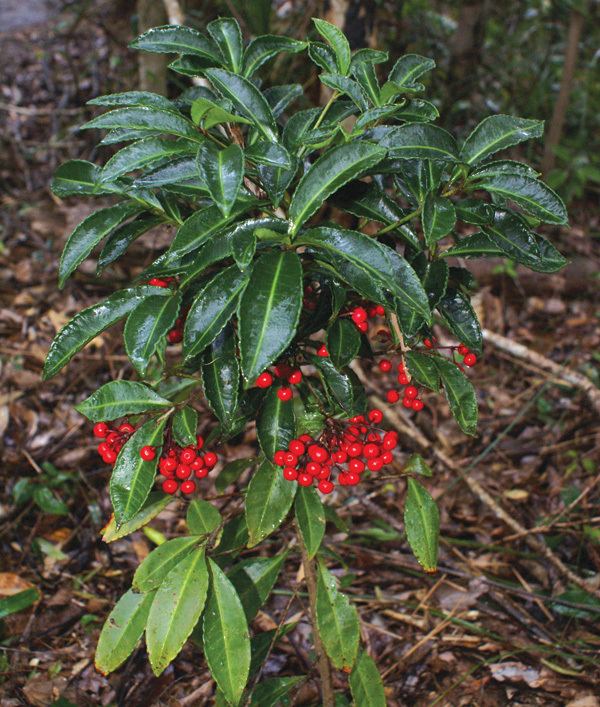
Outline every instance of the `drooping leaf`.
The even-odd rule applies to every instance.
[[[114,671],[128,658],[135,648],[145,629],[148,615],[155,593],[141,594],[136,593],[132,590],[128,590],[119,600],[109,615],[100,634],[95,655],[95,665],[98,671],[104,675]]]
[[[464,199],[454,203],[457,219],[467,223],[482,225],[490,223],[494,215],[493,207],[489,204],[479,199]]]
[[[350,417],[364,413],[366,406],[366,397],[365,390],[354,372],[348,368],[344,371],[338,371],[329,358],[306,354],[307,359],[320,371],[327,391],[334,402]]]
[[[292,53],[297,53],[304,50],[308,46],[306,42],[299,41],[285,36],[263,35],[257,37],[250,42],[247,47],[244,54],[244,64],[243,75],[248,78],[252,76],[262,65],[281,52]]]
[[[254,474],[249,484],[246,499],[245,515],[249,534],[248,547],[253,547],[259,543],[278,528],[286,517],[293,502],[297,487],[295,483],[285,480],[280,469],[266,459]]]
[[[133,434],[120,451],[111,476],[109,488],[117,526],[132,519],[143,506],[153,486],[158,460],[158,452],[154,460],[146,461],[140,457],[140,451],[142,447],[147,446],[158,447],[162,446],[163,433],[166,420],[162,419],[151,419],[145,423]]]
[[[125,326],[123,335],[126,352],[132,364],[141,377],[145,376],[152,356],[164,347],[166,335],[175,323],[179,312],[181,301],[180,292],[176,292],[170,297],[157,296],[145,298],[129,315]]]
[[[151,606],[146,629],[146,641],[150,663],[155,675],[160,675],[178,654],[189,637],[201,614],[206,600],[209,581],[209,577],[205,556],[205,549],[201,547],[191,552],[168,572],[157,591]]]
[[[353,670],[349,678],[349,683],[353,699],[355,705],[362,707],[386,707],[387,703],[382,680],[374,660],[363,650],[359,655]]]
[[[200,539],[196,536],[186,537],[182,536],[173,538],[156,547],[143,561],[136,570],[132,581],[132,587],[135,591],[146,592],[156,589],[161,585],[167,574],[187,556],[199,543]]]
[[[339,591],[334,576],[328,571],[323,562],[319,562],[318,567],[316,612],[317,626],[325,649],[334,667],[348,671],[355,663],[358,651],[359,637],[359,621],[357,611],[350,603],[348,597]]]
[[[97,194],[110,193],[114,191],[114,186],[100,184],[100,170],[98,166],[90,162],[83,160],[69,160],[58,167],[53,176],[51,187],[52,192],[57,196],[64,197],[75,195],[93,195]]]
[[[107,543],[113,542],[132,533],[145,525],[162,511],[173,500],[173,496],[165,494],[161,492],[151,492],[142,507],[130,520],[125,522],[117,528],[116,522],[113,514],[108,524],[102,529],[102,540]]]
[[[349,319],[337,318],[330,326],[327,330],[327,347],[333,364],[338,368],[342,368],[348,365],[356,356],[360,347],[361,342],[360,335],[356,327]]]
[[[207,402],[225,429],[229,429],[233,422],[238,403],[238,393],[240,385],[240,372],[234,336],[232,330],[226,328],[215,340],[205,354],[204,363],[202,367],[203,386]]]
[[[218,91],[226,98],[230,100],[235,108],[245,117],[250,120],[268,141],[277,141],[277,129],[276,122],[270,107],[266,100],[257,88],[247,79],[243,77],[222,69],[208,69],[204,73]]]
[[[346,75],[350,69],[351,55],[351,51],[349,43],[343,32],[336,26],[322,19],[313,18],[313,22],[318,32],[330,46],[335,54],[337,67],[341,75]]]
[[[312,487],[299,487],[295,501],[295,512],[296,520],[310,559],[314,557],[319,549],[324,536],[326,522],[323,504],[316,490]]]
[[[365,111],[369,108],[369,103],[367,95],[359,83],[348,77],[337,74],[322,73],[319,78],[321,82],[326,86],[341,94],[347,95],[350,98],[360,111]]]
[[[199,148],[197,160],[198,168],[201,179],[206,183],[210,195],[225,217],[229,216],[241,188],[244,171],[244,153],[238,145],[232,144],[221,150],[212,142],[207,141]]]
[[[112,156],[103,167],[99,175],[101,182],[109,182],[128,173],[139,170],[144,170],[157,165],[167,160],[171,160],[175,157],[187,154],[192,155],[196,144],[186,140],[173,140],[157,137],[148,137],[127,145]]]
[[[431,248],[440,240],[450,233],[454,227],[456,220],[456,213],[452,202],[448,199],[430,192],[427,196],[423,205],[422,220],[423,231],[428,245]]]
[[[435,391],[439,391],[440,385],[440,377],[434,360],[434,356],[421,353],[414,351],[408,351],[405,355],[408,370],[418,383]]]
[[[376,164],[385,156],[385,150],[378,146],[367,142],[353,142],[333,148],[321,156],[302,177],[292,197],[289,210],[289,218],[291,223],[290,232],[293,237],[306,221],[322,204],[332,193]]]
[[[133,202],[127,201],[97,211],[86,218],[76,227],[67,240],[59,262],[59,287],[62,288],[69,277],[81,263],[92,251],[97,244],[127,218],[142,210],[141,206]]]
[[[563,224],[568,223],[568,215],[564,204],[558,195],[542,182],[527,176],[508,174],[496,174],[478,178],[475,184],[475,188],[485,190],[493,194],[512,201],[528,213],[546,223]]]
[[[109,382],[102,386],[81,403],[76,406],[76,410],[93,422],[112,420],[121,417],[147,412],[164,410],[171,405],[170,401],[161,397],[145,384],[131,381],[120,380]]]
[[[469,301],[460,291],[454,289],[450,289],[437,305],[438,310],[442,316],[446,324],[459,340],[477,353],[481,352],[483,339],[480,325],[476,315]]]
[[[475,435],[476,433],[478,411],[475,391],[469,379],[460,371],[456,365],[442,357],[435,357],[434,361],[439,372],[447,399],[452,413],[462,431],[470,435]]]
[[[389,74],[388,79],[400,87],[416,90],[421,89],[421,84],[416,83],[416,79],[435,68],[435,60],[415,54],[408,54],[402,56],[397,60]]]
[[[271,386],[266,395],[256,421],[258,441],[267,459],[272,460],[276,450],[286,450],[289,443],[295,436],[295,423],[294,406],[292,401],[281,401],[278,396],[278,390],[276,386]]]
[[[150,106],[134,106],[130,107],[117,108],[94,118],[83,125],[80,129],[99,129],[112,130],[117,129],[134,130],[142,138],[144,133],[150,136],[160,133],[173,135],[197,142],[204,142],[205,138],[197,131],[193,123],[175,110],[170,111]]]
[[[427,491],[414,479],[409,478],[404,514],[404,522],[408,541],[415,556],[426,572],[435,572],[437,568],[439,530],[439,512],[435,502]]]
[[[276,582],[287,553],[283,553],[272,557],[257,557],[243,560],[235,565],[229,570],[227,575],[237,592],[245,612],[248,623],[252,620],[260,608],[267,600]]]
[[[447,132],[441,128],[425,123],[410,123],[401,126],[390,128],[379,144],[383,147],[388,148],[388,157],[392,159],[427,159],[435,161],[456,162],[458,158],[458,149],[454,138]]]
[[[152,106],[168,110],[176,110],[174,104],[167,98],[163,95],[148,91],[140,91],[134,90],[100,96],[91,99],[87,101],[87,105],[110,106]]]
[[[242,370],[245,380],[253,383],[259,375],[286,349],[293,337],[296,330],[302,305],[303,290],[302,285],[302,266],[298,255],[289,251],[274,251],[262,255],[254,264],[248,286],[241,298],[238,311],[238,331]]]
[[[475,128],[467,138],[461,149],[460,160],[470,165],[476,164],[498,151],[512,146],[529,139],[543,137],[543,121],[519,118],[506,115],[492,115],[482,120]]]
[[[194,55],[220,63],[222,59],[218,49],[212,40],[203,35],[198,31],[188,27],[179,25],[170,25],[151,29],[140,36],[130,44],[130,47],[153,53],[175,53],[187,55]]]
[[[252,692],[250,705],[253,707],[275,707],[276,705],[285,704],[283,700],[293,688],[305,679],[304,676],[289,676],[291,677],[268,678],[258,683]]]
[[[236,73],[241,72],[243,53],[243,43],[241,30],[237,21],[231,17],[224,17],[211,21],[207,26],[207,31],[219,49],[228,69]]]
[[[124,254],[133,241],[148,231],[162,223],[163,219],[159,216],[152,216],[142,215],[134,220],[124,224],[112,232],[106,240],[98,259],[97,268],[97,274],[99,274],[108,266]]]
[[[199,535],[206,535],[212,533],[218,528],[222,521],[221,515],[218,509],[209,502],[202,499],[194,499],[189,505],[187,510],[186,521],[190,532]]]
[[[225,326],[236,310],[240,296],[248,283],[248,273],[240,271],[237,266],[233,265],[217,273],[198,294],[192,303],[185,322],[183,342],[183,349],[184,357],[189,360],[204,350],[216,337]]]
[[[237,705],[245,688],[249,673],[250,661],[250,639],[243,607],[234,586],[215,562],[209,560],[212,582],[203,622],[203,639],[205,656],[212,675],[220,689],[231,704]]]
[[[179,445],[183,447],[196,444],[196,434],[198,423],[198,414],[196,410],[189,405],[178,409],[173,416],[172,427],[172,433],[175,440]]]

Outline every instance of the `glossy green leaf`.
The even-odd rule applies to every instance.
[[[263,35],[257,37],[250,42],[245,50],[243,76],[250,77],[265,63],[280,53],[284,52],[289,53],[297,53],[304,50],[308,46],[306,42],[299,41],[285,36]]]
[[[233,17],[227,17],[214,20],[207,25],[207,31],[219,49],[225,61],[227,68],[236,73],[240,72],[242,65],[243,51],[243,45],[242,34],[238,23]]]
[[[268,678],[258,683],[252,692],[250,703],[251,707],[275,707],[276,705],[285,704],[282,700],[300,683],[305,680],[305,676],[289,676],[291,677]]]
[[[304,95],[301,84],[295,83],[287,84],[269,87],[264,90],[264,94],[271,108],[273,113],[276,118],[282,115],[288,106],[297,99]]]
[[[312,487],[299,487],[296,495],[295,504],[295,515],[301,535],[307,551],[308,557],[312,559],[318,551],[324,536],[326,522],[323,504],[316,490]]]
[[[430,306],[432,310],[436,307],[446,292],[449,276],[449,269],[446,261],[439,259],[428,263],[426,272],[423,278],[423,286],[427,293]]]
[[[177,25],[170,25],[151,29],[140,36],[129,45],[133,48],[155,53],[177,53],[187,55],[193,55],[212,60],[220,64],[221,58],[219,51],[214,42],[196,30],[185,26]]]
[[[275,208],[279,207],[287,189],[294,178],[298,169],[299,162],[296,158],[292,158],[293,166],[289,169],[282,167],[275,167],[267,165],[258,165],[258,171],[261,183]]]
[[[464,199],[454,203],[457,219],[469,224],[484,225],[490,223],[494,215],[493,207],[489,204],[479,199]]]
[[[124,662],[134,650],[144,631],[152,602],[154,598],[154,593],[142,594],[136,593],[132,590],[128,590],[119,600],[107,618],[99,637],[95,655],[95,668],[104,675],[114,671]]]
[[[338,371],[330,359],[326,357],[322,357],[306,354],[307,358],[321,373],[326,389],[330,396],[349,417],[364,413],[366,406],[366,397],[364,389],[356,375],[352,370]]]
[[[367,95],[374,106],[380,106],[380,88],[375,69],[373,63],[368,61],[354,61],[354,57],[351,66],[351,73]],[[384,111],[390,109],[384,108]],[[385,113],[383,115],[389,115]]]
[[[100,96],[91,99],[87,101],[87,105],[110,106],[152,106],[168,110],[176,110],[174,104],[166,97],[156,93],[148,91],[140,91],[134,90]]]
[[[433,474],[431,469],[420,454],[412,454],[405,465],[403,471],[407,473],[415,474],[427,477],[431,477]]]
[[[435,572],[437,567],[439,532],[439,512],[435,502],[427,491],[414,479],[408,478],[408,488],[405,505],[404,516],[404,521],[408,542],[415,556],[426,572]]]
[[[420,353],[416,351],[408,351],[405,355],[407,368],[412,377],[420,384],[435,391],[439,391],[440,387],[440,376],[435,364],[434,355]]]
[[[336,260],[338,273],[345,273],[338,263],[346,261],[352,266],[352,270],[346,272],[346,281],[360,293],[371,299],[374,293],[377,301],[385,306],[386,301],[373,292],[373,284],[378,285],[380,289],[386,290],[399,299],[404,306],[417,312],[427,320],[431,319],[427,296],[419,279],[410,264],[394,250],[381,244],[375,239],[359,232],[337,228],[321,227],[308,230],[301,235],[299,242],[325,251]]]
[[[336,73],[339,69],[334,51],[326,44],[320,42],[310,41],[308,48],[308,53],[311,60],[324,71],[328,73]]]
[[[127,201],[98,210],[86,218],[76,227],[67,240],[59,262],[59,287],[62,288],[69,277],[75,270],[89,255],[97,244],[126,219],[142,209],[137,203]]]
[[[135,186],[143,188],[152,188],[162,186],[173,189],[178,185],[183,183],[187,183],[193,180],[196,190],[205,193],[209,193],[206,184],[199,178],[197,163],[195,157],[190,156],[188,157],[176,157],[165,164],[157,167],[151,171],[137,178],[135,182]]]
[[[221,515],[218,509],[210,503],[202,499],[194,499],[189,505],[187,510],[186,521],[190,532],[199,535],[206,535],[212,533],[218,528],[222,521]]]
[[[400,106],[398,110],[394,113],[395,119],[411,123],[428,122],[432,121],[439,117],[439,111],[433,103],[422,99],[412,98],[406,105]]]
[[[493,257],[503,255],[503,250],[498,246],[484,233],[479,232],[458,240],[458,243],[440,254],[441,256],[446,257],[454,256],[463,258],[486,257]]]
[[[183,345],[184,357],[189,360],[204,350],[216,337],[225,326],[236,310],[240,296],[248,282],[248,273],[242,273],[235,265],[218,272],[199,293],[192,303],[185,322]]]
[[[322,19],[312,18],[315,26],[318,32],[334,51],[339,72],[343,75],[347,74],[350,68],[351,56],[351,51],[349,43],[343,32],[336,26]]]
[[[233,422],[238,403],[238,398],[240,383],[240,371],[233,332],[229,329],[225,329],[215,340],[212,345],[207,351],[202,369],[204,392],[209,405],[225,429],[229,429]]]
[[[113,514],[108,524],[102,529],[102,541],[109,543],[127,536],[145,525],[162,511],[175,497],[158,492],[151,492],[140,510],[129,520],[123,523],[117,528],[116,522]]]
[[[256,251],[257,241],[255,229],[247,228],[239,228],[231,234],[232,255],[239,269],[243,271],[251,265]]]
[[[172,433],[176,443],[183,447],[196,444],[196,435],[198,423],[198,414],[196,410],[189,405],[178,409],[173,416],[172,425]]]
[[[388,149],[388,157],[392,159],[427,159],[435,161],[456,162],[458,158],[458,149],[454,138],[442,128],[424,123],[409,123],[407,124],[389,129],[379,145]]]
[[[460,153],[461,161],[473,166],[496,152],[532,138],[543,137],[543,121],[519,118],[506,115],[493,115],[486,118],[479,123],[466,139]]]
[[[354,704],[358,707],[386,707],[387,703],[382,680],[374,660],[363,650],[359,655],[353,670],[349,678],[349,682]]]
[[[240,123],[251,124],[251,121],[246,118],[234,114],[224,108],[216,102],[206,97],[200,97],[194,100],[191,109],[191,116],[194,123],[199,124],[207,130],[219,124],[228,123]]]
[[[292,166],[292,159],[284,146],[279,143],[269,142],[262,140],[257,140],[250,146],[246,148],[245,153],[246,159],[255,163],[289,170]]]
[[[135,572],[132,582],[132,587],[135,591],[146,592],[156,589],[161,585],[167,574],[187,556],[200,542],[199,537],[175,537],[158,546],[144,559]]]
[[[357,657],[359,641],[359,621],[357,611],[350,603],[349,598],[338,590],[335,578],[327,569],[323,563],[319,562],[318,567],[316,613],[317,627],[326,652],[335,668],[347,671],[353,667]]]
[[[360,111],[365,111],[369,108],[369,103],[367,95],[359,83],[348,77],[337,74],[322,73],[319,78],[324,85],[342,94],[346,95],[350,98]]]
[[[158,296],[145,298],[129,315],[124,329],[123,338],[127,354],[135,369],[141,377],[145,376],[152,356],[158,351],[161,352],[165,346],[166,336],[175,323],[179,312],[181,301],[181,296],[179,292],[175,292],[171,297]]]
[[[527,176],[509,174],[498,174],[478,177],[475,188],[485,190],[493,194],[512,201],[525,211],[546,223],[563,224],[568,223],[568,215],[565,207],[560,197],[542,182]]]
[[[93,422],[112,420],[124,416],[163,410],[172,405],[169,401],[161,397],[145,384],[131,381],[120,380],[110,382],[102,386],[81,403],[76,406],[76,410]]]
[[[33,494],[33,498],[37,506],[45,513],[56,515],[67,515],[69,512],[68,506],[62,501],[56,497],[55,493],[49,487],[39,485],[34,488]]]
[[[109,265],[115,261],[126,252],[129,246],[139,237],[153,228],[164,222],[160,216],[148,216],[142,215],[134,220],[124,224],[112,232],[106,240],[98,259],[97,268],[97,274],[99,274]]]
[[[277,128],[274,116],[268,103],[259,90],[246,78],[221,69],[208,69],[204,73],[218,91],[226,98],[230,100],[234,106],[243,116],[252,121],[259,131],[267,140],[276,141],[277,137]]]
[[[234,586],[237,592],[245,612],[248,623],[252,620],[260,608],[266,602],[274,587],[287,553],[283,553],[272,557],[261,557],[246,559],[238,563],[228,571],[228,577]]]
[[[324,154],[309,168],[300,181],[292,197],[289,210],[289,216],[291,223],[290,232],[293,237],[306,221],[323,203],[332,193],[376,164],[385,156],[385,150],[376,145],[366,142],[355,142],[335,147]]]
[[[295,436],[295,424],[294,405],[292,401],[281,401],[278,396],[278,386],[273,385],[267,392],[256,421],[257,435],[261,448],[267,459],[272,460],[276,450],[286,450],[289,443]]]
[[[401,57],[397,60],[389,74],[388,79],[403,88],[416,89],[420,89],[421,85],[416,83],[416,79],[435,68],[435,60],[415,54],[408,54]]]
[[[470,381],[458,368],[455,364],[441,357],[435,357],[434,361],[439,372],[451,412],[463,432],[470,435],[476,435],[478,410],[475,391]]]
[[[424,234],[428,245],[431,248],[440,240],[450,233],[454,227],[456,220],[456,213],[452,202],[448,199],[430,192],[425,199],[421,220]]]
[[[200,176],[205,183],[213,200],[225,217],[229,216],[240,190],[244,173],[244,153],[238,145],[232,144],[221,150],[214,143],[207,141],[200,148],[198,152],[197,163]]]
[[[41,593],[37,588],[31,587],[11,595],[0,598],[0,620],[15,613],[25,610],[31,606],[41,598]]]
[[[108,185],[102,185],[100,182],[100,171],[98,166],[90,162],[83,160],[69,160],[58,167],[53,176],[51,187],[52,192],[57,196],[62,197],[66,197],[74,195],[92,195],[112,192],[114,190]]]
[[[174,157],[194,153],[195,144],[187,140],[171,140],[152,136],[134,142],[115,153],[106,163],[100,172],[99,177],[102,182],[109,182],[128,173],[139,170],[146,170]]]
[[[338,368],[343,368],[349,364],[356,356],[360,347],[361,341],[359,332],[354,324],[351,320],[342,318],[337,318],[330,326],[327,330],[327,347],[333,364]]]
[[[450,289],[437,305],[438,310],[442,316],[446,324],[459,340],[477,353],[480,353],[482,348],[482,334],[480,325],[476,315],[469,301],[460,291],[456,290]]]
[[[84,124],[80,129],[103,129],[107,130],[118,129],[133,130],[139,133],[145,133],[149,135],[159,133],[174,135],[198,142],[203,142],[205,138],[198,132],[192,122],[176,111],[169,111],[149,106],[134,106],[115,109],[99,116]]]
[[[198,548],[190,553],[168,572],[157,591],[149,613],[146,631],[146,642],[150,664],[155,675],[159,676],[178,654],[189,637],[201,614],[206,600],[209,578],[204,548]]]
[[[302,306],[303,291],[302,284],[302,264],[297,254],[287,251],[274,251],[262,255],[254,265],[248,286],[241,298],[238,311],[238,326],[242,371],[246,380],[251,383],[286,349],[293,337],[296,330]]]
[[[218,493],[222,493],[229,485],[235,483],[244,471],[255,466],[256,460],[251,457],[249,458],[235,459],[227,463],[220,471],[215,481],[215,488]]]
[[[156,469],[158,461],[158,453],[153,461],[144,461],[140,456],[140,451],[143,446],[161,447],[166,420],[151,419],[136,430],[120,451],[111,476],[109,488],[117,526],[132,519],[143,506],[154,484]]]
[[[481,175],[514,174],[529,177],[537,179],[541,174],[528,164],[512,160],[497,160],[489,162],[485,162],[472,171],[466,183],[474,181]]]
[[[231,704],[237,705],[245,688],[249,673],[250,661],[250,639],[243,607],[234,586],[215,562],[209,560],[212,579],[210,592],[203,621],[203,639],[205,656],[212,675],[220,689]]]
[[[297,487],[296,483],[285,480],[280,469],[266,459],[254,474],[249,484],[246,499],[245,515],[249,534],[248,547],[254,547],[279,527],[287,515],[293,502]]]

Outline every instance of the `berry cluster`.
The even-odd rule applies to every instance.
[[[113,465],[117,458],[119,452],[136,428],[128,422],[124,422],[114,429],[112,429],[104,422],[99,422],[94,425],[93,432],[95,437],[104,440],[98,444],[97,450],[102,459],[105,463]]]
[[[204,438],[199,435],[196,439],[196,445],[182,448],[174,443],[164,448],[158,464],[159,473],[165,478],[161,483],[161,488],[165,493],[174,494],[180,489],[183,494],[189,495],[196,490],[196,482],[191,479],[192,475],[199,479],[205,478],[219,460],[217,454],[207,450],[203,454],[199,453],[204,445]],[[145,454],[152,453],[152,460],[155,455],[154,447],[145,447],[139,452],[143,459]]]
[[[328,494],[335,488],[334,475],[338,484],[352,486],[360,483],[362,473],[367,469],[372,472],[377,472],[393,461],[393,450],[397,445],[397,435],[395,431],[383,432],[374,426],[382,422],[383,415],[380,409],[372,409],[367,416],[359,415],[345,421],[330,419],[327,428],[318,441],[307,434],[303,434],[289,443],[287,450],[278,450],[274,456],[274,463],[283,468],[283,477],[289,481],[295,481],[302,486],[316,486],[321,493]]]
[[[386,396],[387,401],[391,404],[397,403],[402,397],[402,403],[405,408],[420,412],[424,407],[424,403],[419,397],[419,389],[414,385],[412,385],[404,367],[404,363],[401,360],[397,365],[397,383],[404,387],[402,394],[400,390],[393,388],[387,391]],[[391,360],[384,358],[379,361],[378,368],[383,373],[390,373],[393,369],[393,364]]]
[[[349,313],[353,323],[361,333],[367,333],[369,327],[368,320],[385,316],[385,308],[381,305],[372,305],[368,310],[362,306],[356,306]]]
[[[256,386],[263,389],[269,388],[274,382],[274,376],[290,385],[282,385],[277,391],[278,398],[282,401],[292,400],[293,394],[292,388],[288,387],[291,385],[297,385],[301,383],[303,376],[300,369],[294,369],[286,363],[279,363],[273,367],[273,374],[268,371],[261,373],[255,381]]]
[[[434,337],[422,339],[424,347],[430,350],[437,349],[449,349],[452,354],[452,360],[457,366],[459,368],[464,371],[460,362],[456,360],[456,354],[457,354],[463,357],[462,364],[467,367],[473,367],[477,362],[477,356],[463,343],[456,346],[450,346],[446,347],[437,345],[437,339]]]

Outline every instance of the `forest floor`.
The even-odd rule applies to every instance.
[[[43,384],[39,374],[51,337],[76,311],[104,297],[152,258],[152,243],[141,243],[114,271],[110,282],[97,280],[85,264],[62,292],[56,288],[56,263],[67,233],[92,209],[89,203],[53,198],[47,186],[54,167],[67,157],[95,158],[89,136],[73,131],[91,112],[82,106],[91,96],[128,88],[123,82],[135,76],[132,56],[124,49],[130,30],[129,22],[106,11],[60,16],[52,25],[27,28],[0,38],[0,50],[10,52],[0,95],[2,211],[0,254],[0,527],[0,598],[34,586],[40,598],[29,608],[0,621],[0,701],[1,705],[211,705],[214,686],[198,651],[191,645],[160,678],[153,677],[142,648],[117,673],[105,678],[94,669],[93,654],[100,627],[115,600],[128,588],[134,568],[154,545],[143,532],[106,546],[98,533],[109,517],[108,468],[99,464],[88,424],[72,408],[99,383],[132,374],[114,333],[102,334],[73,361],[66,372]],[[359,604],[364,641],[384,676],[389,705],[529,705],[591,707],[600,706],[600,468],[598,415],[583,391],[562,382],[534,364],[489,345],[472,375],[480,403],[479,435],[469,439],[460,433],[439,396],[425,397],[426,409],[416,421],[401,414],[396,420],[404,460],[417,451],[432,465],[433,477],[425,481],[441,508],[441,554],[438,574],[426,576],[409,554],[400,518],[405,483],[399,479],[341,492],[331,499],[343,522],[328,526],[327,543],[343,573],[343,584]],[[599,216],[586,203],[572,206],[572,228],[547,232],[571,262],[562,272],[545,278],[519,269],[515,274],[497,269],[496,263],[480,268],[477,307],[486,327],[598,382],[600,331],[598,326]],[[253,624],[262,631],[295,620],[299,627],[272,652],[264,675],[305,674],[314,669],[297,555],[291,552],[276,591]],[[182,509],[174,504],[153,522],[153,528],[171,537],[181,528]],[[224,450],[230,459],[252,454],[254,441],[250,433]],[[295,696],[294,704],[315,704],[315,683],[309,679]],[[265,553],[291,544],[291,527],[266,544]],[[591,581],[592,594],[573,584],[563,568]],[[502,519],[502,510],[529,532],[520,535]],[[382,381],[373,375],[371,393],[381,395]],[[339,673],[335,681],[342,690],[347,677]]]

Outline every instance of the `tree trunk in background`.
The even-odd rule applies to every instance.
[[[565,49],[564,65],[559,92],[554,108],[546,140],[541,170],[545,177],[553,169],[555,162],[555,148],[559,145],[563,130],[575,73],[580,39],[584,21],[584,15],[575,9],[571,11],[567,41]]]
[[[167,83],[167,59],[165,55],[139,52],[138,57],[139,79],[140,90],[149,91],[165,95]],[[164,25],[166,21],[166,16],[163,4],[158,0],[137,0],[138,29],[140,34],[153,27]]]

